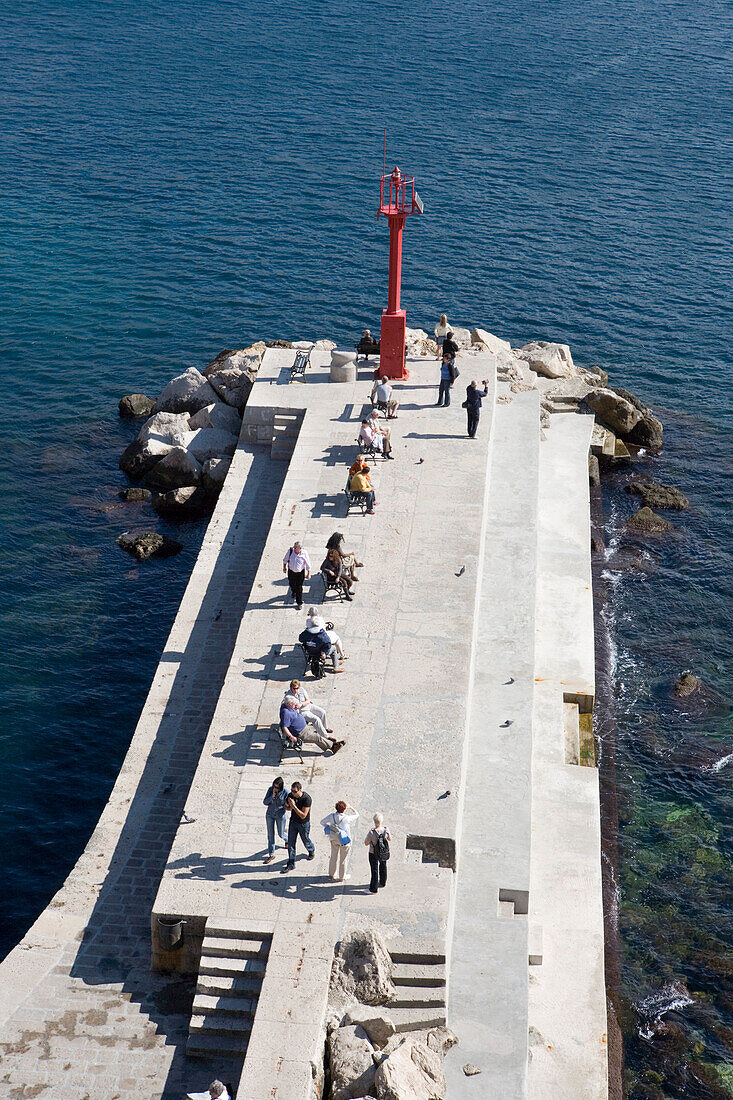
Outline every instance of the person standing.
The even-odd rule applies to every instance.
[[[467,411],[467,430],[469,438],[475,438],[479,422],[482,399],[488,395],[488,380],[483,380],[484,389],[482,391],[478,389],[478,383],[473,379],[467,388],[467,396],[464,405]]]
[[[450,407],[450,390],[455,378],[455,368],[450,356],[444,356],[441,364],[440,373],[439,394],[438,396],[437,407]]]
[[[331,852],[329,864],[329,876],[334,881],[343,881],[351,878],[347,871],[352,845],[352,829],[359,817],[358,812],[343,800],[335,802],[335,811],[327,815],[321,822],[328,832],[331,848]]]
[[[267,807],[265,813],[268,844],[268,854],[264,861],[265,865],[273,861],[276,846],[275,838],[276,829],[281,841],[285,841],[285,831],[284,827],[285,815],[285,804],[287,797],[287,793],[284,788],[284,780],[278,776],[267,791],[262,803]]]
[[[312,861],[315,857],[315,847],[310,839],[310,817],[312,802],[311,796],[303,789],[300,782],[296,781],[291,784],[290,793],[284,806],[291,814],[288,829],[288,863],[281,869],[281,873],[286,873],[295,867],[296,844],[299,836],[308,852],[307,860]]]
[[[389,846],[391,839],[389,832],[384,825],[384,819],[382,813],[375,813],[373,817],[374,825],[367,835],[364,844],[369,847],[369,860],[371,871],[370,892],[376,893],[380,887],[386,886],[387,878],[387,862],[390,856],[390,850]]]
[[[435,327],[434,332],[438,348],[437,358],[442,361],[442,351],[445,339],[450,330],[450,326],[446,314],[442,312],[439,322]]]
[[[283,559],[283,573],[287,575],[291,594],[299,611],[302,607],[303,597],[303,584],[305,579],[309,579],[311,574],[311,565],[308,553],[302,548],[302,544],[296,541],[288,550]]]

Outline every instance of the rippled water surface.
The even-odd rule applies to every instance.
[[[116,419],[116,399],[134,389],[155,393],[173,372],[256,338],[329,336],[351,342],[366,324],[376,330],[385,296],[386,228],[375,220],[384,126],[388,126],[389,159],[415,175],[427,210],[406,229],[403,293],[410,323],[432,327],[440,310],[519,342],[544,336],[569,342],[579,363],[596,363],[662,410],[668,445],[653,474],[680,486],[692,500],[672,535],[649,546],[648,568],[612,573],[608,613],[616,649],[624,986],[629,1095],[639,1098],[733,1095],[731,785],[731,527],[728,486],[731,472],[731,9],[729,4],[627,0],[451,5],[437,0],[411,5],[359,0],[349,5],[158,2],[126,5],[80,0],[15,0],[0,12],[0,329],[5,399],[0,429],[1,615],[0,850],[6,877],[0,946],[10,948],[59,886],[90,834],[122,759],[202,535],[201,524],[183,528],[184,554],[138,567],[115,546],[115,536],[145,513],[118,501],[117,455],[133,432]],[[715,704],[692,712],[672,702],[669,684],[689,666],[720,696]],[[611,537],[633,507],[618,483],[605,490]]]

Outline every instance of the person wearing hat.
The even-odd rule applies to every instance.
[[[319,628],[324,630],[331,642],[335,646],[339,659],[340,663],[349,658],[344,651],[340,637],[335,630],[333,623],[327,622],[319,615],[314,607],[309,607],[306,622],[306,628],[312,627],[318,624]]]
[[[299,636],[300,643],[305,646],[310,658],[316,658],[322,655],[325,659],[331,657],[332,665],[331,671],[335,674],[345,671],[338,667],[338,651],[325,629],[325,622],[317,615]]]

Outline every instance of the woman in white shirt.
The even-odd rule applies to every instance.
[[[442,347],[447,334],[450,330],[450,325],[448,322],[446,314],[440,314],[440,321],[435,327],[434,331],[438,347],[437,359],[440,360],[442,357]]]
[[[352,877],[346,874],[352,843],[352,827],[359,818],[358,811],[342,800],[335,803],[335,811],[322,819],[321,824],[328,829],[328,833],[331,846],[331,853],[329,865],[329,874],[331,879],[335,881],[343,881]],[[344,836],[349,838],[347,843],[341,843]]]

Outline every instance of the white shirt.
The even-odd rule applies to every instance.
[[[369,444],[373,444],[375,437],[375,433],[371,426],[366,424],[362,424],[360,429],[359,436],[360,439]]]
[[[301,572],[306,571],[311,572],[311,565],[308,553],[302,547],[300,553],[295,552],[291,546],[284,557],[283,562],[292,572]]]
[[[352,837],[351,827],[358,820],[359,816],[357,811],[343,813],[333,812],[322,819],[321,824],[330,826],[330,829],[337,835],[342,830],[347,833],[350,838]]]
[[[212,1100],[209,1090],[208,1089],[203,1092],[187,1093],[187,1100]],[[220,1100],[231,1100],[228,1090],[225,1088],[219,1099]]]
[[[376,393],[376,397],[378,402],[386,403],[390,401],[392,393],[392,387],[387,384],[381,384],[377,386]]]

